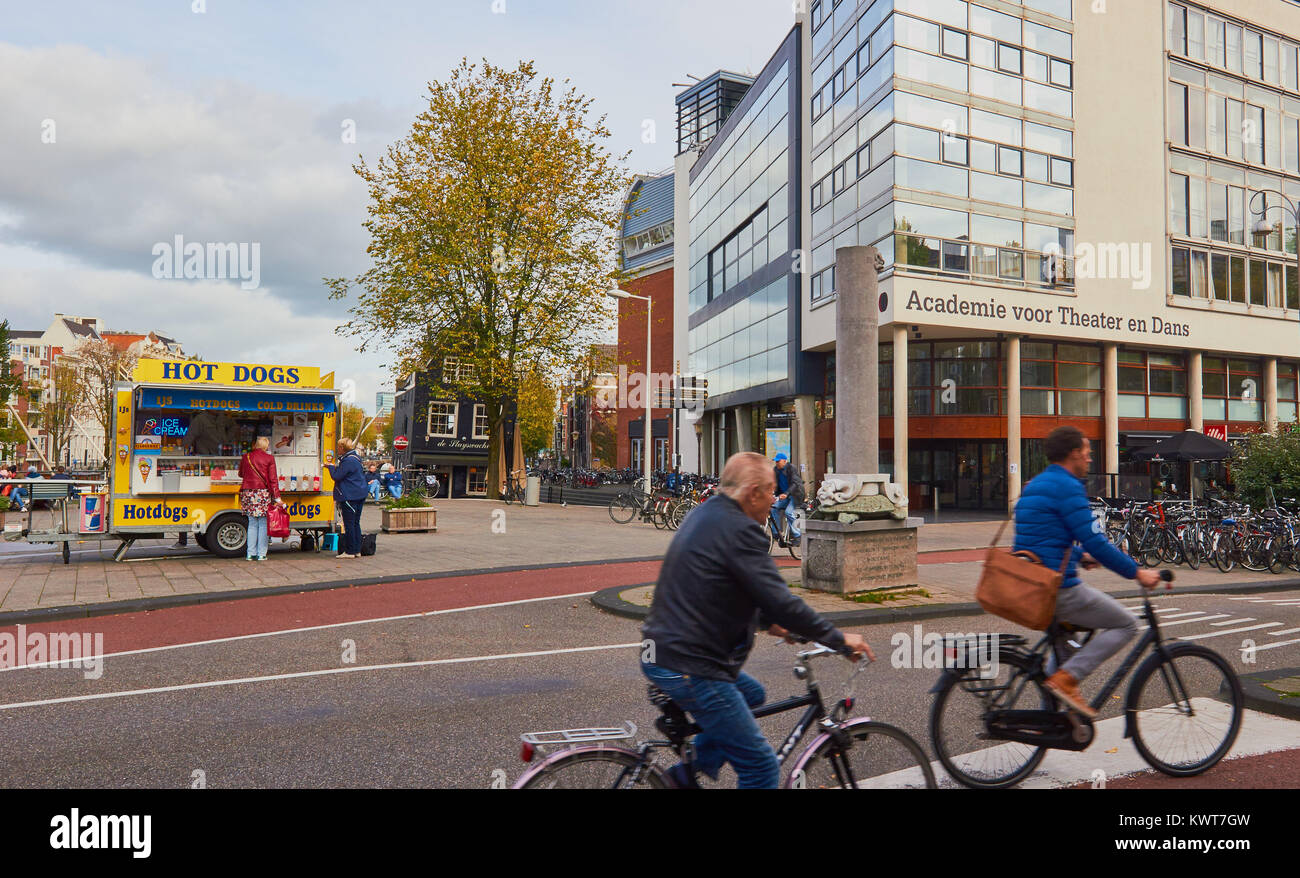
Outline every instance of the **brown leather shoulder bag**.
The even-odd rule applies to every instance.
[[[1045,630],[1052,620],[1060,587],[1072,553],[1073,543],[1066,548],[1060,570],[1053,571],[1045,567],[1034,553],[1024,550],[1014,552],[997,544],[1010,519],[1002,523],[987,551],[985,563],[975,594],[977,602],[988,612],[1031,629]]]

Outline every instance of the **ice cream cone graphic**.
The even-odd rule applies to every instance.
[[[150,460],[146,458],[142,458],[139,462],[138,466],[142,479],[142,483],[146,483],[152,466]]]

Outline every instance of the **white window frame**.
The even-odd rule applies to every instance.
[[[459,357],[448,356],[444,358],[442,375],[444,385],[449,379],[459,382],[473,379],[474,373],[474,364],[461,362]]]
[[[475,404],[474,408],[473,439],[488,439],[489,435],[486,404]],[[482,418],[483,428],[481,432],[479,427],[481,417]]]
[[[426,437],[431,438],[456,438],[458,434],[458,423],[459,405],[456,401],[440,400],[431,400],[428,406],[426,424]],[[451,432],[434,432],[432,428],[432,416],[435,405],[442,406],[450,405],[452,408],[450,422]]]
[[[466,494],[469,496],[486,496],[487,492],[487,468],[484,464],[479,466],[466,468]],[[482,472],[482,486],[481,490],[473,490],[473,484],[478,472]],[[471,468],[477,471],[474,473],[470,472]]]

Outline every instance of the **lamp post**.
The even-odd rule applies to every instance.
[[[1265,217],[1270,209],[1279,209],[1290,215],[1296,223],[1296,227],[1300,230],[1300,209],[1286,194],[1274,189],[1254,189],[1249,205],[1252,213],[1257,213],[1254,206],[1257,199],[1264,199],[1264,208],[1258,211],[1260,218],[1252,227],[1252,237],[1256,239],[1258,245],[1262,245],[1265,237],[1273,231],[1274,225],[1269,223]],[[1277,194],[1282,200],[1282,204],[1268,205],[1265,193]],[[1296,262],[1297,284],[1300,285],[1300,246],[1297,246]],[[1284,273],[1282,295],[1284,308],[1286,305],[1286,284]],[[1285,252],[1285,241],[1283,237],[1282,245],[1283,252]]]
[[[635,299],[647,302],[647,329],[646,338],[647,342],[645,368],[646,406],[643,446],[643,467],[645,482],[646,493],[652,492],[651,463],[650,457],[652,446],[652,428],[651,423],[653,402],[651,397],[650,378],[652,374],[651,367],[651,327],[652,301],[650,297],[636,295],[616,288],[607,291],[608,296],[619,299]]]

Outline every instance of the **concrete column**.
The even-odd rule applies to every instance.
[[[793,434],[792,449],[793,462],[799,467],[801,476],[807,485],[810,494],[815,493],[816,484],[815,435],[816,418],[814,397],[810,395],[802,395],[795,398],[795,429]]]
[[[908,343],[907,328],[905,324],[896,323],[892,329],[893,353],[892,380],[893,426],[894,482],[901,485],[906,490],[909,478],[908,463],[909,442],[908,427]]]
[[[1190,429],[1200,432],[1204,432],[1202,389],[1202,352],[1194,351],[1189,354],[1187,388]]]
[[[717,474],[714,458],[714,444],[715,414],[711,412],[705,412],[699,422],[701,427],[700,442],[700,457],[698,470],[699,474]]]
[[[1119,465],[1118,400],[1117,356],[1117,343],[1105,343],[1103,350],[1103,381],[1104,397],[1103,404],[1105,420],[1105,473],[1117,473]]]
[[[839,291],[836,320],[836,471],[845,474],[874,474],[879,472],[879,397],[878,390],[879,350],[878,278],[875,261],[879,251],[869,246],[854,246],[836,249],[836,261]]]
[[[1263,369],[1264,395],[1264,417],[1267,430],[1271,433],[1276,433],[1278,428],[1278,421],[1277,358],[1273,357],[1264,358]]]
[[[737,452],[746,452],[755,451],[752,447],[752,429],[751,425],[752,409],[748,406],[739,406],[735,408],[736,441],[735,445]]]
[[[1007,339],[1006,355],[1007,377],[1007,417],[1008,511],[1013,510],[1021,490],[1022,483],[1021,436],[1021,338],[1013,335]]]

